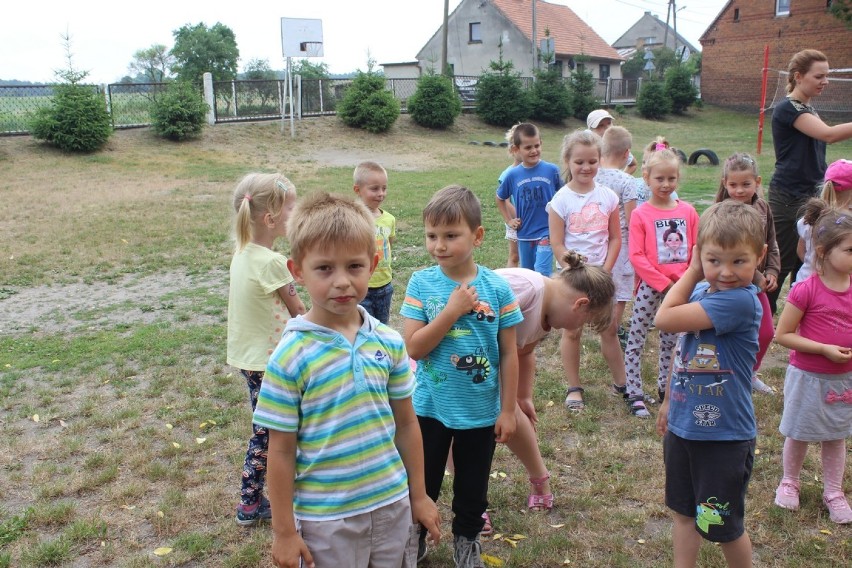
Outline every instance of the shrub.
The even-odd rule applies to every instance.
[[[691,73],[687,67],[683,65],[676,65],[671,67],[666,71],[665,78],[665,90],[672,103],[672,111],[676,114],[681,114],[686,111],[688,107],[695,103],[698,93],[697,88],[693,85]]]
[[[593,110],[601,106],[600,102],[594,95],[594,78],[591,73],[583,69],[577,69],[572,72],[570,79],[569,86],[573,108],[573,116],[578,119],[585,122],[587,115]]]
[[[452,125],[455,119],[461,112],[461,101],[453,86],[451,79],[444,76],[433,74],[423,75],[418,81],[416,91],[408,100],[407,109],[416,124],[429,128],[442,129]]]
[[[660,119],[671,112],[671,101],[666,93],[664,84],[658,81],[648,81],[643,83],[637,99],[637,108],[641,116],[648,119]]]
[[[533,86],[530,97],[531,105],[531,115],[533,119],[554,124],[561,124],[564,119],[572,115],[573,109],[570,95],[559,72],[552,69],[535,72],[536,81]]]
[[[476,93],[476,113],[488,124],[504,127],[510,126],[527,118],[530,113],[529,95],[524,89],[519,73],[513,72],[513,65],[511,61],[504,61],[502,55],[502,43],[499,47],[498,61],[490,61],[489,69],[478,78]]]
[[[204,125],[208,106],[199,92],[191,83],[184,81],[177,81],[169,84],[165,92],[153,101],[151,112],[153,130],[159,135],[170,140],[179,141],[199,136]]]
[[[352,127],[362,128],[370,132],[377,133],[386,131],[394,124],[400,113],[400,103],[390,92],[385,89],[385,78],[370,71],[365,73],[360,71],[352,83],[346,90],[342,99],[337,108],[338,115],[345,124]]]
[[[38,109],[31,118],[29,128],[32,136],[64,151],[90,152],[103,148],[113,130],[111,119],[106,109],[104,100],[93,87],[71,82],[55,86],[53,99],[49,105]]]

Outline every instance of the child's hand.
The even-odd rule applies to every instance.
[[[760,292],[768,292],[768,281],[764,275],[759,271],[756,270],[753,278],[752,283],[758,288]]]
[[[701,263],[700,254],[699,250],[697,246],[692,246],[692,254],[690,262],[688,269],[696,272],[700,276],[700,280],[704,278],[703,267]]]
[[[765,275],[766,281],[766,292],[772,292],[778,288],[778,284],[776,275],[771,274]]]
[[[300,568],[303,559],[305,568],[314,568],[315,565],[311,554],[303,540],[297,532],[286,536],[281,536],[274,533],[273,538],[272,550],[273,564],[279,568]]]
[[[419,522],[428,533],[431,541],[435,544],[439,544],[441,537],[440,525],[441,521],[440,514],[435,503],[429,497],[424,495],[422,499],[411,500],[412,516],[414,522]]]
[[[509,225],[511,229],[517,230],[521,225],[521,219],[519,218],[514,218],[510,220]]]
[[[456,319],[470,312],[476,307],[478,299],[478,295],[475,287],[468,284],[463,284],[456,287],[450,296],[446,308],[456,315]]]
[[[516,418],[514,413],[514,409],[510,412],[501,411],[496,423],[495,428],[496,441],[500,443],[506,443],[513,435],[516,429]]]
[[[669,402],[667,397],[661,404],[659,408],[658,413],[656,420],[656,430],[659,436],[664,436],[667,431],[667,419]]]
[[[537,422],[537,415],[532,398],[518,398],[517,403],[520,409],[529,419],[532,424],[533,428],[535,429]]]
[[[852,348],[840,347],[840,346],[825,344],[823,346],[821,354],[833,362],[838,364],[845,363],[852,360]]]

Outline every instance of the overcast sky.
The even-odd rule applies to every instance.
[[[367,52],[379,63],[413,61],[418,51],[442,24],[443,0],[298,0],[242,2],[214,0],[148,0],[127,4],[97,0],[7,0],[0,21],[0,80],[54,81],[54,70],[67,68],[61,35],[71,34],[74,68],[89,71],[89,81],[97,83],[111,83],[128,74],[127,67],[136,51],[158,44],[173,47],[173,31],[187,24],[205,23],[209,27],[220,21],[234,31],[240,53],[240,71],[252,59],[266,59],[274,70],[285,68],[281,46],[280,17],[322,19],[325,61],[333,73],[343,73],[359,69],[366,70]],[[553,0],[552,3],[568,5],[610,44],[618,38],[648,10],[665,20],[668,0]],[[678,0],[678,32],[699,49],[698,39],[725,4],[725,0]],[[461,0],[449,0],[450,11],[457,7]]]

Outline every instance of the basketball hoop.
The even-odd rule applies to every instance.
[[[308,41],[306,42],[300,42],[300,48],[302,52],[304,52],[307,57],[322,57],[323,53],[323,42]]]

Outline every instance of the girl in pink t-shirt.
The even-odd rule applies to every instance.
[[[680,179],[680,157],[668,147],[664,139],[658,138],[655,149],[643,164],[643,177],[651,192],[649,200],[637,208],[631,216],[629,230],[629,258],[639,281],[634,301],[625,355],[626,383],[626,398],[632,414],[642,419],[651,416],[646,407],[641,376],[641,359],[648,332],[665,294],[688,268],[692,249],[696,242],[698,215],[693,206],[673,197]],[[662,400],[670,371],[677,334],[660,331],[659,343],[658,392]]]
[[[791,350],[784,388],[784,408],[779,430],[786,438],[783,453],[783,477],[776,491],[775,504],[783,508],[795,510],[799,508],[800,475],[809,442],[820,442],[824,483],[823,500],[834,523],[852,524],[852,509],[845,497],[842,486],[846,455],[845,438],[852,435],[852,320],[849,316],[852,311],[852,212],[832,207],[819,200],[812,200],[806,205],[823,208],[813,227],[812,236],[815,255],[815,274],[791,289],[776,328],[775,341]]]

